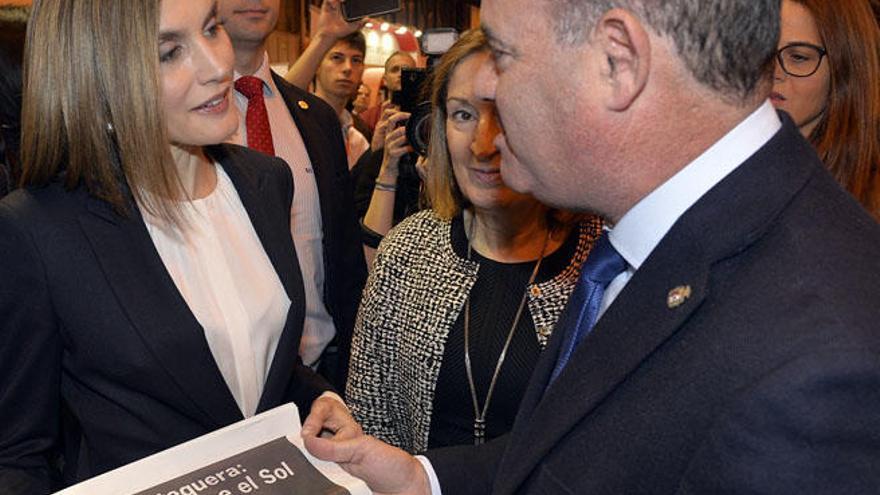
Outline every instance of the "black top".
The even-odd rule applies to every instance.
[[[470,354],[479,407],[483,408],[496,364],[536,262],[502,263],[490,260],[473,251],[470,259],[479,263],[478,277],[470,293]],[[473,443],[474,410],[464,362],[464,307],[449,333],[435,391],[428,445],[432,448]],[[493,439],[511,430],[521,398],[541,351],[530,312],[526,303],[519,321],[498,378],[486,418],[486,438]],[[567,267],[576,250],[579,236],[577,229],[573,229],[563,245],[545,257],[536,278],[536,284],[552,279]],[[458,216],[452,222],[451,238],[454,251],[463,258],[467,257],[468,245],[462,218]]]

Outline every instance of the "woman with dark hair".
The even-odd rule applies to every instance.
[[[880,30],[869,0],[782,0],[781,31],[772,100],[776,107],[788,112],[805,137],[812,143],[828,168],[842,186],[851,192],[876,218],[880,219]]]
[[[411,452],[449,445],[480,443],[510,431],[520,399],[537,360],[579,276],[581,266],[601,230],[601,222],[593,217],[581,217],[549,208],[530,196],[511,191],[500,176],[500,155],[493,142],[500,130],[493,103],[477,98],[473,83],[476,72],[489,54],[483,33],[475,31],[464,34],[435,67],[432,102],[434,110],[427,174],[428,193],[432,208],[412,215],[390,231],[379,247],[363,298],[355,330],[347,395],[352,411],[368,433]]]
[[[211,0],[36,0],[29,20],[22,120],[23,186],[0,203],[0,481],[22,493],[50,492],[54,455],[62,451],[64,485],[91,477],[289,401],[308,411],[311,404],[334,417],[325,427],[344,436],[361,432],[337,397],[323,396],[330,386],[300,362],[297,353],[303,322],[303,287],[289,228],[292,175],[283,161],[223,143],[239,126],[231,98],[234,53]]]

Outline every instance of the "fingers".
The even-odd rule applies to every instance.
[[[391,112],[387,120],[387,121],[390,126],[397,126],[401,122],[407,120],[411,114],[407,112],[401,112],[396,110],[396,106],[389,111]]]
[[[310,412],[303,424],[302,433],[303,436],[316,436],[320,434],[322,430],[329,430],[333,433],[338,428],[336,415],[338,414],[335,403],[342,407],[336,400],[324,397],[320,397],[314,401]]]
[[[354,420],[346,406],[338,400],[327,397],[321,397],[314,402],[311,410],[303,425],[302,432],[303,437],[314,437],[320,435],[322,431],[328,431],[340,439],[347,439],[354,438],[363,434],[361,428]]]
[[[340,440],[323,438],[315,436],[306,436],[303,430],[303,439],[305,447],[311,454],[320,459],[335,462],[343,465],[351,462],[357,450],[357,440]]]
[[[373,492],[379,494],[429,494],[430,490],[427,476],[419,461],[402,450],[384,443],[370,436],[364,435],[356,439],[344,441],[330,440],[312,437],[304,438],[306,449],[313,455],[321,459],[338,463],[344,470],[366,482]]]
[[[345,20],[342,14],[341,5],[345,0],[324,0],[321,6],[321,14],[318,21],[318,30],[327,34],[340,38],[345,36],[363,27],[365,20],[360,20],[349,22]]]
[[[399,127],[387,135],[385,143],[385,155],[394,158],[398,158],[404,154],[412,151],[412,147],[408,143],[406,135],[406,129],[403,127]]]

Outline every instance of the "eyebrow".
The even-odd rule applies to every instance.
[[[500,49],[511,53],[515,50],[511,47],[502,41],[501,41],[497,34],[493,31],[490,27],[483,23],[481,23],[481,28],[485,35],[488,43],[492,49]]]
[[[184,38],[184,34],[180,31],[163,31],[159,33],[159,43],[181,40],[180,39]],[[217,1],[215,0],[208,14],[205,18],[202,24],[203,28],[209,24],[209,22],[217,16],[218,6]]]
[[[468,100],[464,98],[455,96],[451,96],[447,98],[446,103],[449,104],[449,103],[456,102],[460,104],[465,104],[470,106],[474,105]]]

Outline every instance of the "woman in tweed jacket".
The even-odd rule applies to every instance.
[[[436,69],[432,97],[434,113],[427,185],[432,208],[409,217],[391,231],[380,246],[363,297],[353,337],[350,374],[346,392],[350,408],[367,433],[413,453],[448,445],[481,442],[509,432],[522,394],[534,366],[577,281],[582,264],[602,228],[597,218],[571,215],[548,208],[531,197],[509,190],[499,178],[500,156],[493,142],[499,130],[493,105],[474,96],[473,75],[488,53],[482,32],[467,32],[445,55]]]

